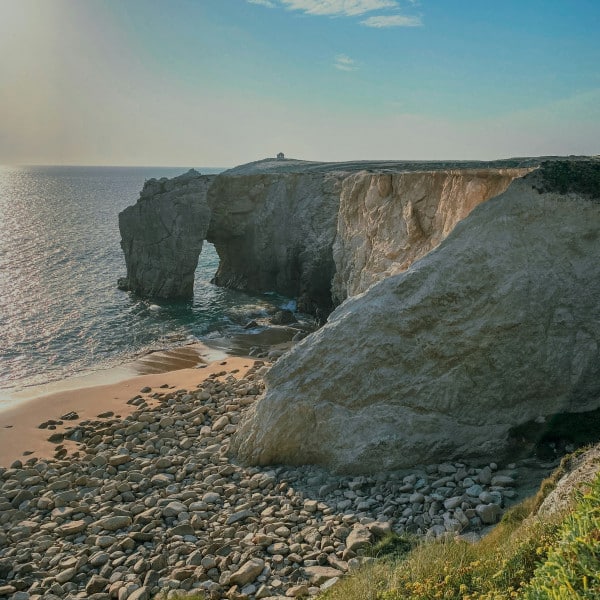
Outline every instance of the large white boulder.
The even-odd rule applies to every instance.
[[[323,328],[308,337],[274,365],[267,376],[267,392],[244,421],[232,443],[232,451],[245,461],[256,463],[314,463],[349,472],[377,471],[461,458],[499,459],[506,448],[509,431],[516,425],[556,413],[588,411],[600,407],[600,203],[570,192],[537,191],[550,188],[539,171],[514,181],[505,193],[479,206],[453,230],[442,244],[401,274],[389,277],[340,305]]]

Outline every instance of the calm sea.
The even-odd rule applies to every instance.
[[[114,366],[146,352],[216,335],[241,326],[248,315],[285,300],[269,295],[255,297],[210,285],[218,264],[218,258],[212,245],[205,243],[197,273],[193,300],[186,303],[148,302],[116,289],[117,278],[126,274],[118,227],[118,212],[134,203],[145,180],[154,177],[172,177],[188,168],[34,167],[0,167],[0,401],[2,393]],[[201,173],[216,173],[220,170],[198,168]]]

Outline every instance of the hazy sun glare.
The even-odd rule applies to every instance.
[[[491,22],[484,6],[470,9],[469,18],[479,24],[468,37],[463,34],[466,0],[456,0],[462,9],[450,9],[427,0],[419,4],[424,15],[422,26],[393,30],[368,28],[352,17],[334,18],[269,8],[242,0],[216,0],[160,2],[145,0],[0,0],[0,164],[193,164],[231,166],[283,151],[288,155],[315,160],[347,160],[359,158],[495,158],[513,155],[598,153],[600,81],[597,74],[598,44],[590,34],[600,11],[593,8],[567,15],[529,15],[516,0],[507,0],[501,23]],[[352,69],[335,68],[340,55]],[[549,58],[548,40],[561,51]],[[513,23],[515,10],[524,22]]]

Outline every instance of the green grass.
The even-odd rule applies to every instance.
[[[549,161],[542,163],[540,170],[540,174],[542,182],[541,192],[556,192],[563,194],[571,192],[583,195],[596,200],[600,199],[600,163],[594,160],[578,161],[567,160],[563,161]]]
[[[322,596],[319,600],[501,600],[515,598],[526,600],[567,600],[600,599],[600,473],[587,494],[575,497],[573,510],[565,516],[558,515],[545,520],[531,516],[568,467],[571,458],[566,458],[555,474],[543,483],[538,494],[508,511],[498,526],[487,536],[475,544],[452,538],[435,541],[423,541],[407,552],[392,553],[380,552],[383,557],[342,581]],[[399,538],[394,542],[406,551],[407,540]],[[387,539],[383,547],[394,548],[393,539]]]
[[[544,563],[537,570],[524,590],[523,596],[524,600],[571,600],[596,599],[600,598],[600,474],[587,494],[578,494],[576,509],[565,518],[561,528],[558,542],[548,555]]]

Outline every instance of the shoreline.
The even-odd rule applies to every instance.
[[[48,438],[56,434],[72,434],[68,430],[76,427],[78,423],[98,419],[98,415],[111,413],[111,418],[126,418],[138,409],[130,400],[140,395],[149,406],[153,406],[151,395],[162,386],[166,391],[183,389],[193,390],[213,374],[222,372],[243,377],[258,359],[270,361],[267,355],[278,357],[293,346],[291,336],[298,331],[287,327],[268,326],[256,332],[239,333],[228,337],[216,338],[213,346],[200,341],[148,353],[116,366],[41,384],[17,389],[0,390],[0,468],[6,468],[19,459],[24,465],[29,459],[48,460],[56,458],[56,449],[76,457],[78,443],[68,439],[52,442]],[[261,349],[259,356],[250,356],[251,351]],[[73,413],[78,417],[70,419],[60,418]],[[152,392],[141,394],[140,389],[151,388]]]
[[[19,460],[23,463],[32,458],[40,460],[52,459],[58,446],[58,442],[51,442],[47,439],[54,434],[66,433],[82,421],[98,419],[98,415],[112,413],[109,418],[124,418],[137,410],[137,405],[129,402],[138,395],[152,405],[152,394],[158,389],[167,390],[194,389],[214,373],[238,373],[241,377],[254,365],[255,359],[248,357],[234,357],[200,344],[195,344],[170,351],[154,353],[126,365],[41,386],[22,394],[15,394],[11,402],[0,407],[0,467],[8,467],[15,461]],[[71,454],[77,452],[78,442],[63,439],[59,444]],[[190,366],[194,361],[194,354],[197,358],[197,364]],[[140,393],[145,388],[150,388],[150,392]],[[45,428],[39,426],[51,422]],[[60,418],[68,415],[74,418]]]
[[[142,375],[161,373],[178,370],[185,368],[196,368],[202,365],[227,358],[230,354],[218,348],[211,347],[201,342],[187,344],[145,353],[110,367],[92,368],[88,371],[43,383],[0,389],[0,414],[21,404],[40,397],[72,390],[80,390],[101,385],[114,384]]]
[[[150,351],[128,358],[112,366],[91,366],[89,370],[45,382],[4,388],[0,388],[0,413],[14,408],[23,403],[40,397],[71,390],[80,390],[107,384],[115,384],[142,375],[161,373],[188,368],[199,368],[203,365],[234,356],[243,358],[266,359],[272,351],[279,357],[294,345],[293,336],[300,332],[307,334],[315,329],[308,327],[279,326],[261,322],[255,329],[235,332],[205,340],[199,340]]]

